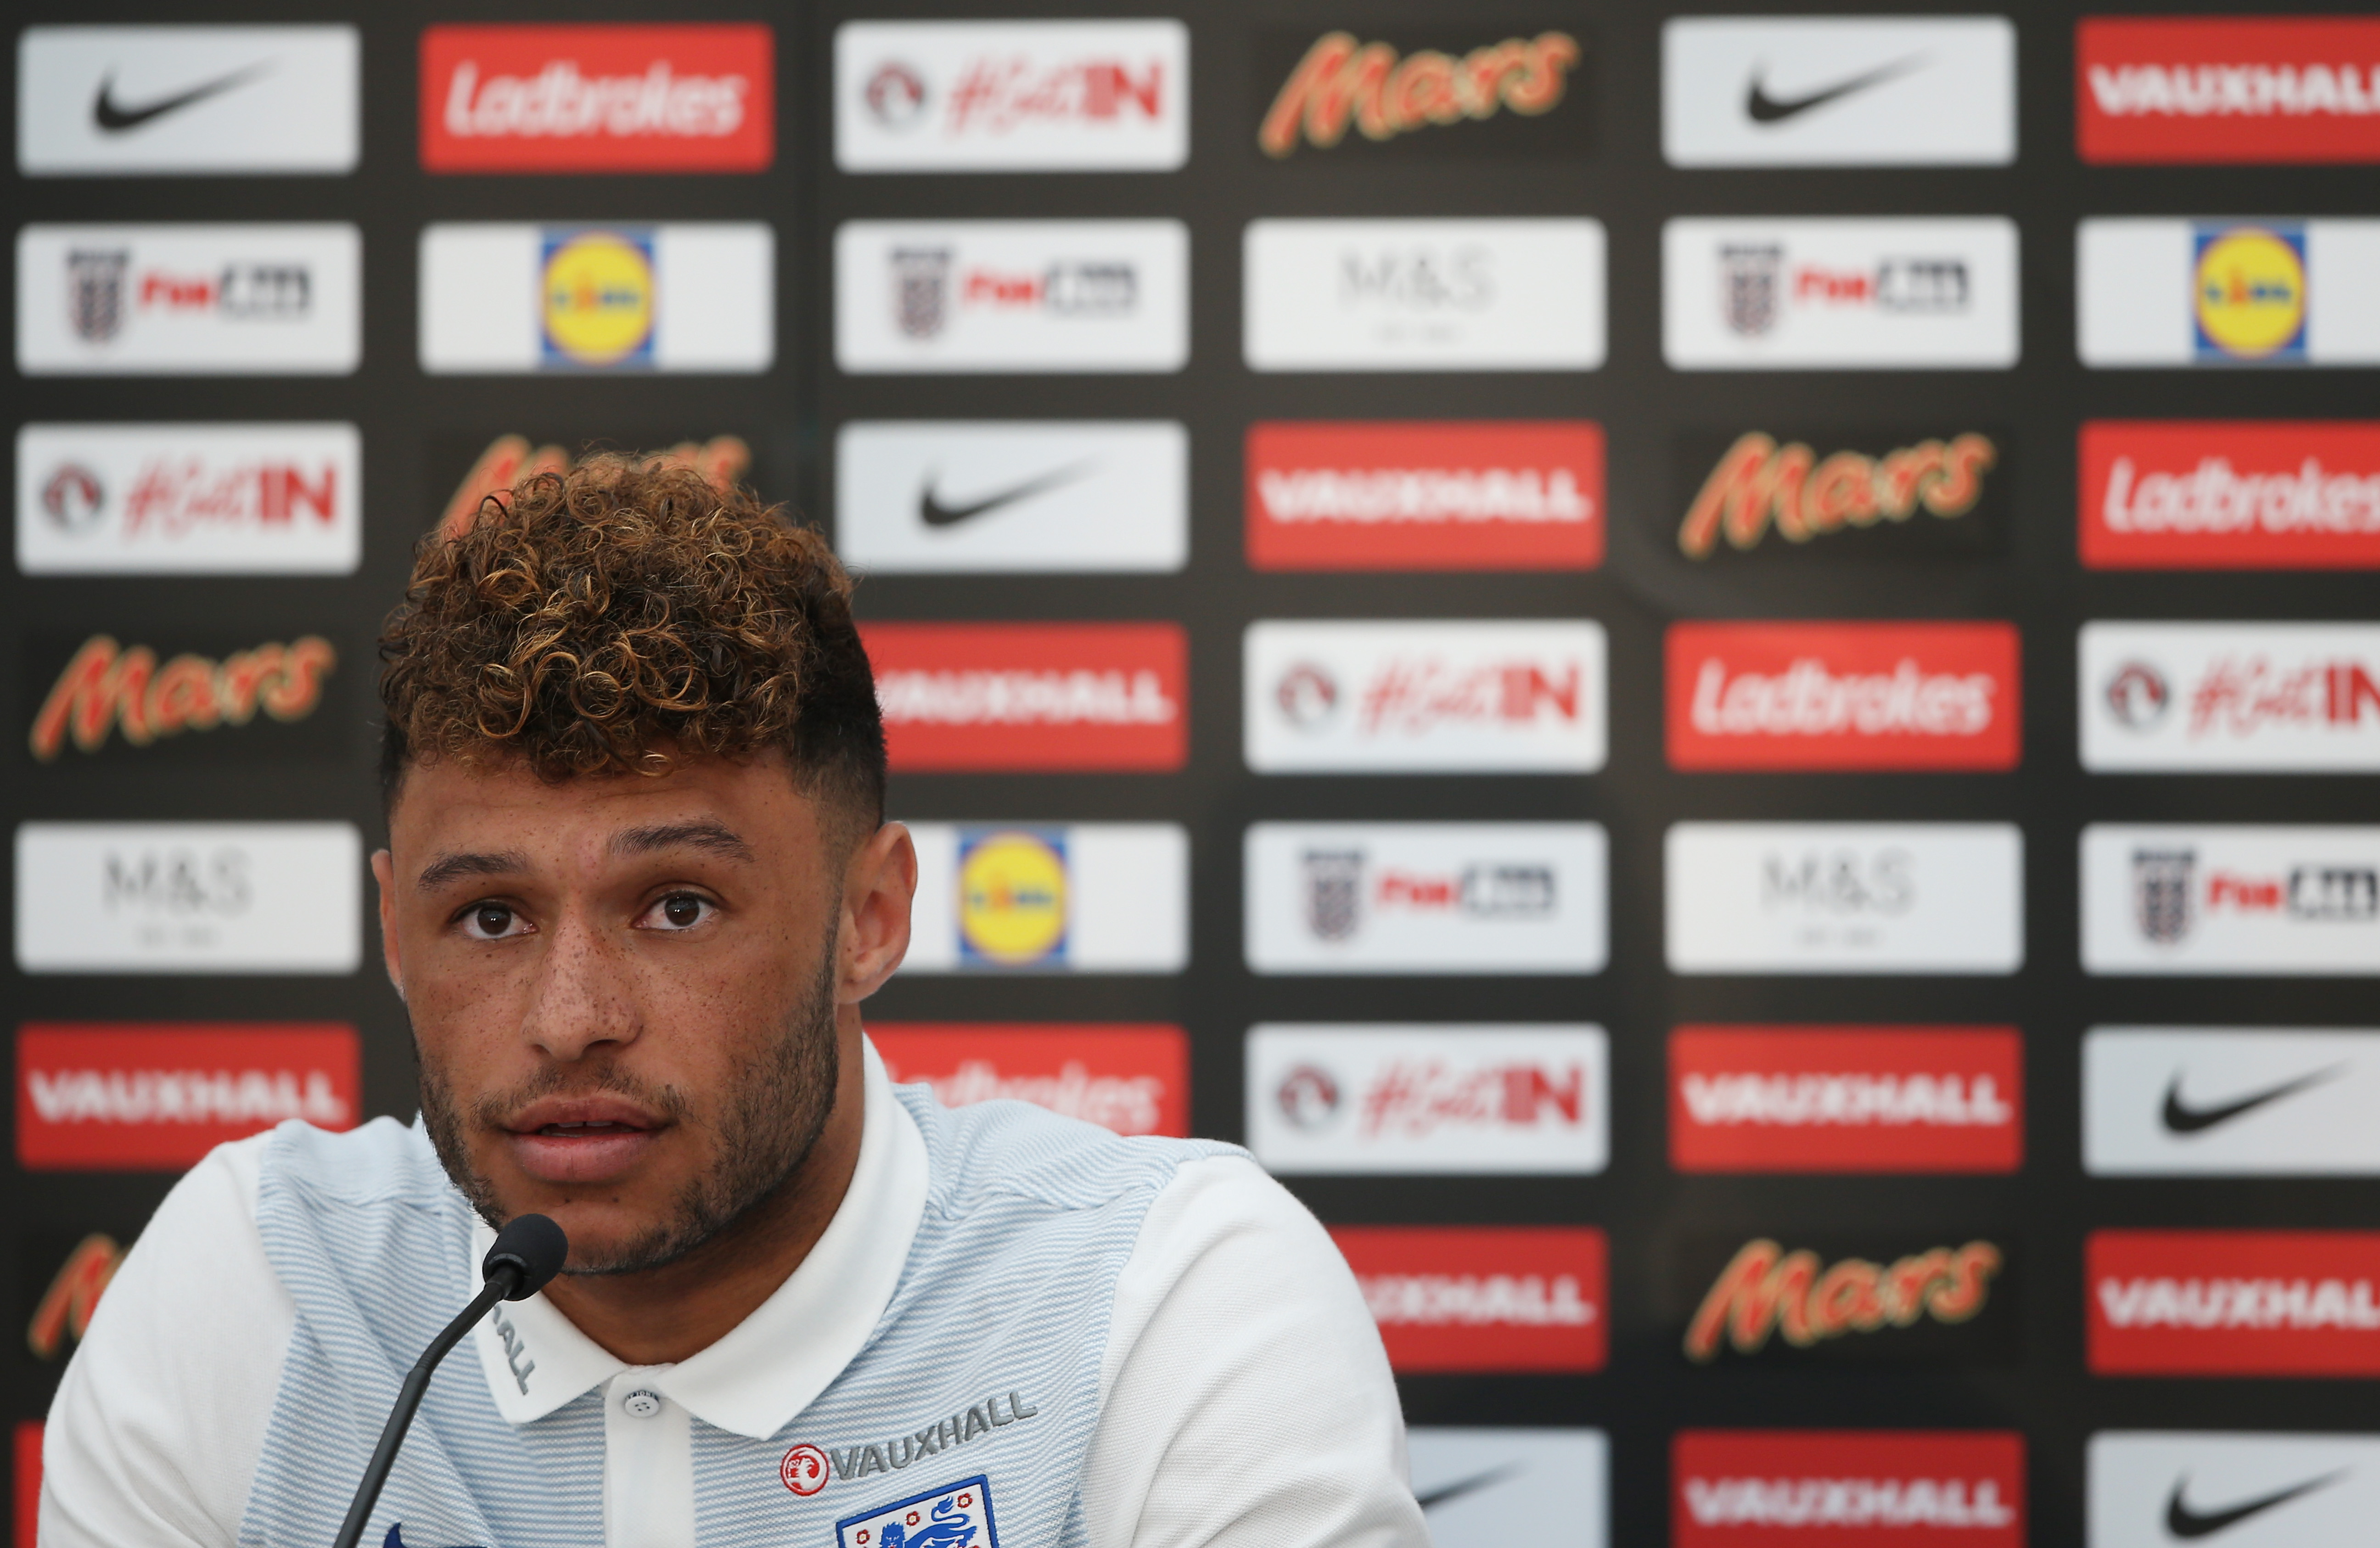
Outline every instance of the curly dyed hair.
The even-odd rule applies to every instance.
[[[822,538],[739,486],[719,487],[682,462],[601,455],[563,472],[541,471],[483,501],[469,519],[443,526],[421,539],[405,599],[391,614],[380,641],[383,793],[392,804],[408,766],[448,758],[468,767],[522,764],[551,782],[591,774],[662,774],[675,755],[738,758],[781,749],[805,790],[873,826],[880,821],[886,753],[871,673],[851,616],[852,581]]]

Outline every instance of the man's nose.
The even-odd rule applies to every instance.
[[[542,954],[522,1030],[525,1040],[549,1057],[564,1062],[575,1061],[600,1045],[625,1046],[638,1037],[641,1022],[625,955],[591,920],[567,911],[549,926],[547,950]]]

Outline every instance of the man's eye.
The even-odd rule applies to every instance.
[[[691,928],[716,913],[716,904],[696,894],[679,893],[669,895],[658,901],[639,922],[640,926],[667,931],[680,931]]]
[[[528,926],[512,907],[500,903],[489,902],[477,905],[465,913],[462,922],[465,934],[473,939],[492,940],[526,933]]]

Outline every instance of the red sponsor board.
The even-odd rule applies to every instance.
[[[2087,1366],[2095,1374],[2380,1376],[2380,1230],[2103,1230],[2091,1233],[2086,1245]]]
[[[1187,754],[1187,634],[1173,623],[1029,624],[870,623],[860,629],[873,668],[892,771],[1163,771],[1183,768]]]
[[[1252,425],[1245,441],[1247,560],[1255,570],[1479,570],[1591,569],[1601,563],[1605,544],[1604,439],[1600,425],[1586,421],[1278,423]]]
[[[349,1129],[360,1117],[359,1039],[352,1027],[326,1023],[24,1024],[17,1040],[17,1145],[18,1164],[30,1170],[178,1170],[195,1164],[215,1146],[296,1118],[326,1129]]]
[[[431,172],[756,172],[773,161],[773,34],[765,24],[442,25],[426,29],[421,39],[419,125],[421,165]]]
[[[1670,1034],[1670,1155],[1681,1172],[2013,1172],[2022,1156],[2022,1048],[2020,1032],[2008,1027],[1682,1026]]]
[[[42,1453],[43,1427],[39,1421],[18,1421],[14,1432],[14,1518],[16,1548],[36,1548],[40,1495],[42,1467]]]
[[[993,1098],[1021,1100],[1128,1135],[1188,1136],[1188,1048],[1186,1034],[1178,1026],[1158,1024],[914,1023],[870,1023],[868,1032],[895,1082],[929,1084],[944,1106],[961,1107]]]
[[[1673,1548],[1719,1548],[1789,1542],[1797,1544],[1954,1542],[1983,1548],[2020,1548],[2025,1541],[2025,1460],[2022,1436],[2008,1431],[1684,1431],[1673,1439]]]
[[[1590,1372],[1603,1368],[1607,1351],[1607,1242],[1602,1230],[1589,1228],[1424,1227],[1340,1227],[1330,1232],[1355,1275],[1381,1333],[1392,1367],[1402,1373]]]
[[[2018,630],[2003,623],[1681,623],[1667,635],[1668,743],[1670,764],[1682,770],[1771,769],[1805,770],[2005,770],[2020,761],[2021,722]]]
[[[2082,562],[2096,569],[2380,569],[2380,421],[2090,421],[2081,429],[2078,532]]]
[[[2078,22],[2076,75],[2078,152],[2087,163],[2331,163],[2380,161],[2380,21],[2367,18],[2098,18]]]

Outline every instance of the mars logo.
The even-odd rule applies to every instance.
[[[1838,1352],[1856,1358],[1982,1353],[1986,1345],[2006,1345],[2013,1336],[2014,1319],[2007,1309],[1973,1336],[1961,1336],[1992,1305],[1994,1286],[2008,1267],[2008,1252],[1995,1240],[1973,1240],[1960,1247],[1935,1246],[1887,1260],[1845,1255],[1830,1264],[1819,1252],[1805,1247],[1790,1252],[1776,1239],[1760,1238],[1742,1243],[1713,1278],[1688,1323],[1682,1346],[1689,1361],[1707,1365],[1729,1354],[1748,1358],[1774,1352],[1773,1335],[1790,1350],[1821,1355],[1839,1340],[1874,1336],[1882,1340],[1872,1348],[1846,1348]]]
[[[2194,229],[2195,267],[2193,286],[2197,352],[2202,359],[2301,360],[2304,357],[2308,293],[2304,231],[2301,226],[2209,228]]]
[[[1803,440],[1784,442],[1757,429],[1741,435],[1711,466],[1677,533],[1678,549],[1690,560],[1707,560],[1719,551],[1720,538],[1736,552],[1759,549],[1770,528],[1791,547],[1842,532],[1910,527],[1920,511],[1947,524],[1971,516],[1984,498],[1986,478],[2001,459],[1995,439],[1971,430],[1948,439],[1925,438],[1876,454],[1845,450],[1820,456]]]
[[[962,961],[971,965],[1022,965],[1063,961],[1070,904],[1064,833],[1060,830],[963,830],[959,849],[959,923]]]
[[[337,663],[336,649],[320,635],[304,635],[287,644],[269,643],[217,659],[191,653],[178,654],[159,667],[157,654],[145,645],[125,649],[111,635],[91,635],[59,673],[30,732],[28,744],[36,761],[54,762],[71,742],[82,754],[97,753],[117,730],[127,743],[139,747],[181,732],[246,725],[261,710],[272,720],[291,723],[310,717],[322,703],[323,682]]]
[[[550,233],[544,237],[542,279],[543,353],[546,363],[601,367],[651,364],[656,295],[651,233],[588,232],[576,234]]]
[[[1533,39],[1509,38],[1461,54],[1423,47],[1403,55],[1387,42],[1362,42],[1353,32],[1332,31],[1315,39],[1297,60],[1262,120],[1256,139],[1264,155],[1287,159],[1303,145],[1325,151],[1341,147],[1350,127],[1374,143],[1386,143],[1406,134],[1491,120],[1504,110],[1526,119],[1549,115],[1564,102],[1568,76],[1584,55],[1575,36],[1549,29]],[[1295,41],[1282,34],[1259,44],[1259,59],[1276,58]],[[1481,139],[1475,150],[1522,143],[1509,135]],[[1583,131],[1585,114],[1573,112]]]

